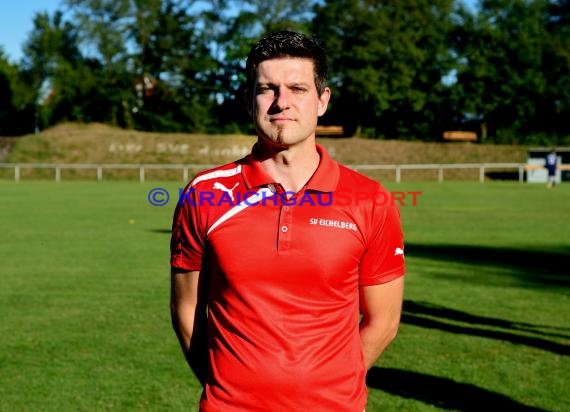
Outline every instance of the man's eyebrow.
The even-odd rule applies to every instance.
[[[286,85],[289,87],[300,87],[298,86],[306,87],[310,87],[310,83],[299,81],[301,82],[293,82]]]
[[[277,86],[276,84],[270,81],[260,81],[255,84],[255,88],[257,89],[262,88],[276,88]]]
[[[284,84],[288,87],[298,87],[296,86],[310,87],[310,83],[302,81],[294,81],[292,82]],[[258,81],[256,84],[257,87],[262,86],[277,86],[277,84],[271,81]]]

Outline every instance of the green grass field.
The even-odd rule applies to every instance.
[[[89,182],[0,182],[0,282],[0,411],[195,411],[201,389],[185,364],[170,323],[168,303],[169,289],[169,232],[174,201],[163,207],[150,206],[147,197],[150,188],[165,187],[174,199],[179,183]],[[423,191],[416,206],[401,206],[405,234],[408,272],[401,332],[368,377],[370,391],[367,412],[457,410],[570,411],[569,381],[570,371],[570,185],[565,184],[548,191],[544,185],[510,183],[447,183],[388,184],[392,191]]]

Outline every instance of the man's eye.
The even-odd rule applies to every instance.
[[[265,94],[272,91],[271,90],[269,87],[258,87],[257,90],[257,94]]]
[[[293,87],[292,89],[294,93],[302,93],[306,91],[306,89],[302,87]]]

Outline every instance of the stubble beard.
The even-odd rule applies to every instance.
[[[265,131],[262,129],[258,130],[261,132],[260,134],[263,140],[270,144],[278,146],[285,149],[288,145],[286,142],[287,137],[286,134],[287,133],[286,128],[278,126],[274,126],[269,130]]]

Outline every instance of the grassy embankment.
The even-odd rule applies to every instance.
[[[16,163],[85,163],[96,164],[123,163],[146,164],[185,164],[216,165],[231,161],[248,153],[255,139],[250,136],[228,135],[213,136],[208,135],[164,134],[121,130],[98,124],[90,125],[63,124],[36,135],[31,135],[16,139],[4,139],[4,148],[10,143],[10,149],[3,149],[4,156],[0,161]],[[520,163],[526,160],[526,148],[521,146],[496,145],[463,143],[437,143],[359,139],[318,138],[336,160],[349,165],[376,164],[502,163]],[[437,171],[403,171],[402,180],[436,180]],[[478,169],[445,171],[445,178],[478,180]],[[138,179],[138,170],[105,170],[105,179]],[[54,177],[53,170],[33,170],[23,169],[22,179],[50,179]],[[62,179],[84,178],[95,179],[95,170],[62,170]],[[181,179],[181,171],[164,171],[147,171],[147,179]],[[394,171],[375,171],[366,173],[379,180],[390,181],[394,179]],[[10,178],[13,172],[9,170],[0,170],[0,178]],[[496,177],[501,170],[495,170],[487,177]]]

